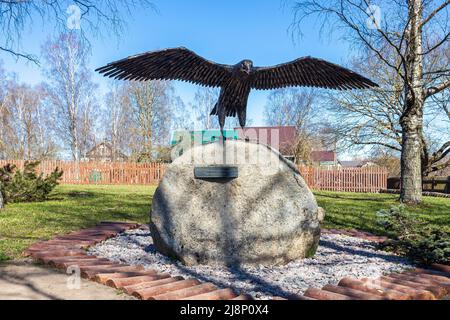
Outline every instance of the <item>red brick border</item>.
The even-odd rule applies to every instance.
[[[86,250],[89,246],[94,245],[114,236],[121,232],[138,227],[137,223],[109,222],[105,221],[93,227],[58,236],[51,240],[35,243],[26,250],[25,254],[37,261],[57,269],[66,270],[71,266],[79,266],[81,277],[101,283],[121,290],[140,299],[149,300],[174,300],[183,299],[206,300],[254,300],[250,295],[239,295],[229,288],[219,288],[211,283],[205,283],[195,279],[185,279],[179,276],[173,277],[166,273],[159,273],[155,270],[146,269],[141,266],[134,266],[118,263],[99,257],[87,255]]]
[[[450,266],[438,264],[433,264],[430,269],[422,269],[418,268],[399,273],[394,273],[374,279],[369,279],[343,278],[337,285],[327,285],[320,289],[312,287],[305,291],[304,295],[299,297],[299,299],[306,298],[316,300],[436,300],[450,294]],[[366,232],[355,230],[322,229],[322,234],[337,234],[355,237],[379,243],[385,242],[388,238],[383,236],[376,236]]]
[[[35,260],[57,269],[66,270],[71,266],[79,266],[82,277],[123,291],[140,299],[153,300],[253,300],[252,296],[245,294],[238,295],[231,288],[219,288],[212,283],[175,276],[165,273],[159,273],[155,270],[113,262],[109,260],[86,254],[87,248],[114,236],[121,232],[138,227],[137,223],[109,222],[105,221],[96,226],[67,234],[58,236],[53,239],[35,243],[24,252]],[[302,295],[293,295],[290,299],[306,300],[435,300],[450,294],[450,266],[435,264],[429,269],[415,269],[399,273],[394,273],[374,279],[367,279],[344,278],[336,285],[329,284],[320,289],[311,287]],[[377,242],[386,241],[386,237],[375,236],[366,232],[351,230],[323,229],[323,234],[343,234]],[[273,300],[287,300],[275,296]]]
[[[375,279],[363,279],[345,278],[341,280],[337,286],[331,285],[326,285],[322,289],[310,288],[304,293],[304,297],[320,300],[435,300],[440,299],[450,294],[450,273],[438,271],[434,269],[446,269],[450,266],[440,265],[433,265],[431,269],[416,269],[399,273],[395,273]]]

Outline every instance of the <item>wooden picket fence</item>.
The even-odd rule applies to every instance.
[[[347,192],[358,192],[375,193],[387,188],[387,184],[388,172],[385,168],[377,167],[347,168],[326,168],[318,167],[300,166],[299,170],[302,176],[310,188],[316,190],[342,191]]]
[[[120,162],[84,162],[62,161],[43,161],[38,165],[37,172],[47,174],[53,171],[57,167],[63,170],[63,175],[60,184],[121,184],[130,185],[134,184],[143,185],[154,185],[158,184],[165,172],[165,164],[161,163],[142,163]],[[10,162],[20,168],[23,168],[24,160],[0,160],[0,167]]]
[[[120,162],[80,162],[78,163],[70,161],[42,161],[39,165],[37,169],[39,173],[47,174],[58,167],[64,171],[61,182],[61,184],[94,184],[157,185],[164,175],[166,164],[162,163],[142,163]],[[353,192],[378,192],[382,189],[387,189],[387,183],[388,173],[386,169],[377,167],[355,168],[331,168],[300,166],[299,170],[301,174],[310,188],[316,190],[323,190]],[[15,164],[18,168],[23,168],[24,160],[0,160],[0,166],[10,163]]]

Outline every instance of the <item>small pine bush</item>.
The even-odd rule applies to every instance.
[[[2,252],[0,252],[0,262],[6,261],[11,259]]]
[[[43,201],[47,199],[49,194],[57,185],[63,173],[58,167],[48,175],[44,177],[42,173],[38,175],[35,170],[39,164],[39,161],[33,161],[31,162],[25,162],[23,170],[19,170],[15,165],[8,164],[0,169],[0,186],[3,197],[5,203]]]
[[[427,265],[433,263],[437,263],[448,264],[450,255],[450,234],[441,230],[436,227],[431,227],[411,216],[406,209],[405,205],[393,206],[388,210],[382,210],[378,211],[378,223],[389,233],[394,237],[381,245],[386,249],[395,253],[409,257],[414,262]]]

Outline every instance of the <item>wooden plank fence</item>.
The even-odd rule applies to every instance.
[[[388,172],[385,168],[377,167],[349,168],[328,168],[318,167],[300,166],[299,170],[301,174],[310,188],[316,190],[342,191],[347,192],[358,192],[375,193],[387,188],[387,184]]]
[[[70,161],[42,161],[37,168],[38,172],[49,173],[57,166],[64,171],[60,184],[121,184],[130,185],[134,184],[145,185],[157,185],[164,175],[166,164],[162,163],[101,162],[80,162],[78,163]],[[315,190],[323,190],[353,192],[378,192],[382,189],[387,189],[387,183],[388,173],[386,169],[377,167],[355,168],[331,168],[300,166],[299,170],[309,187]],[[23,168],[24,160],[0,160],[0,166],[10,163],[15,164],[18,168]]]
[[[422,180],[422,192],[435,192],[447,194],[450,194],[450,176],[445,177],[441,177],[437,176],[438,177],[430,176],[432,177],[427,177]],[[401,184],[400,177],[390,177],[387,181],[387,189],[396,190],[400,190]]]
[[[46,174],[50,173],[57,167],[64,171],[60,184],[100,184],[104,185],[113,184],[121,184],[130,185],[134,184],[145,185],[154,185],[158,184],[165,172],[165,164],[161,163],[142,163],[120,162],[83,162],[61,161],[42,161],[37,168],[37,172]],[[24,160],[16,160],[12,161],[6,160],[0,160],[0,166],[10,163],[15,164],[18,168],[23,168]]]

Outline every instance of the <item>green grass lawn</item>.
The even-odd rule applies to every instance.
[[[56,187],[49,201],[34,203],[25,203],[9,204],[6,209],[0,211],[0,260],[19,258],[23,250],[36,241],[49,239],[57,234],[65,233],[94,225],[102,220],[128,221],[147,223],[149,219],[149,211],[155,187],[145,186],[86,186],[66,185]],[[326,210],[325,227],[341,228],[348,229],[354,228],[373,232],[379,234],[383,234],[383,230],[376,225],[376,212],[382,208],[387,208],[396,203],[397,195],[324,192],[315,192],[318,203]],[[419,217],[431,224],[440,226],[450,231],[450,199],[425,197],[423,204],[410,210]]]
[[[36,241],[53,238],[56,234],[65,233],[94,225],[103,220],[126,221],[144,223],[149,221],[149,211],[155,187],[149,186],[91,186],[63,185],[56,188],[49,201],[33,203],[22,203],[8,204],[6,208],[0,212],[0,260],[8,258],[19,258],[23,250]]]
[[[324,226],[328,228],[351,229],[357,229],[371,232],[375,234],[386,235],[385,231],[376,223],[376,212],[381,209],[387,209],[394,205],[398,205],[398,195],[392,194],[379,194],[349,193],[320,191],[316,191],[315,194],[318,204],[325,209],[326,213]],[[424,197],[422,204],[406,209],[418,219],[423,221],[431,225],[437,226],[450,232],[450,199],[446,198],[430,197]]]

